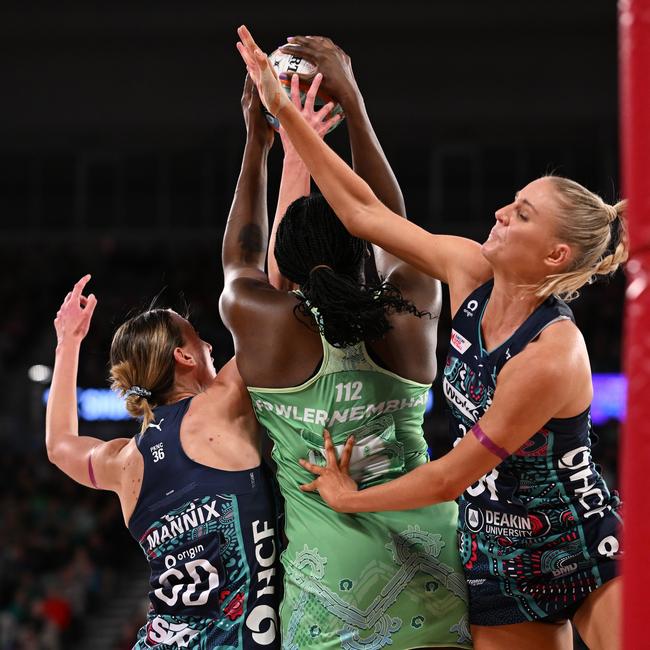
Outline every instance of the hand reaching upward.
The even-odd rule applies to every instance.
[[[89,329],[90,323],[97,301],[93,293],[86,297],[82,293],[91,276],[88,274],[81,278],[67,295],[57,313],[54,323],[56,331],[58,344],[61,344],[64,340],[68,340],[80,342],[86,335]]]
[[[251,75],[247,75],[245,81],[244,88],[241,100],[241,105],[248,138],[258,138],[268,149],[272,146],[274,139],[274,131],[268,123],[263,114],[259,95],[257,89],[250,76]]]
[[[341,118],[339,114],[329,117],[334,105],[331,101],[318,109],[315,106],[315,100],[323,77],[320,73],[315,76],[305,97],[304,106],[301,101],[299,85],[299,77],[296,73],[291,76],[291,92],[290,97],[292,102],[308,123],[321,138],[324,138],[327,133],[339,122]],[[294,153],[294,147],[283,126],[281,124],[279,131],[285,153]]]
[[[361,100],[360,92],[353,73],[351,59],[346,53],[329,38],[320,36],[294,36],[288,38],[288,43],[279,49],[284,53],[303,58],[316,66],[318,71],[323,75],[323,80],[320,88],[324,94],[338,101],[344,109],[352,102]]]
[[[282,108],[291,102],[281,85],[265,53],[258,47],[248,29],[242,25],[237,29],[240,40],[237,44],[237,48],[245,63],[250,76],[257,87],[260,97],[269,112],[277,116]]]

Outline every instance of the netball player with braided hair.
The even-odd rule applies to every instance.
[[[536,179],[516,193],[512,202],[495,212],[496,222],[484,245],[459,237],[432,235],[402,218],[382,203],[369,186],[309,130],[299,112],[282,96],[277,78],[245,27],[241,27],[239,49],[268,109],[277,117],[332,208],[353,235],[362,236],[449,285],[453,317],[451,342],[444,374],[444,386],[458,443],[450,453],[387,483],[359,490],[349,471],[352,441],[343,449],[339,466],[330,435],[325,434],[328,463],[326,469],[308,460],[301,463],[318,477],[301,488],[317,492],[339,512],[361,512],[408,509],[459,497],[460,547],[470,591],[470,616],[474,646],[480,650],[510,648],[572,648],[571,619],[590,648],[608,650],[619,647],[620,578],[616,578],[619,554],[619,499],[610,493],[592,460],[590,450],[590,405],[593,393],[589,360],[584,341],[566,304],[586,282],[611,274],[628,257],[622,202],[612,206],[574,181],[553,176]]]
[[[279,485],[285,499],[285,531],[289,543],[282,556],[286,583],[280,615],[283,648],[367,648],[469,647],[466,594],[456,539],[457,505],[452,502],[400,513],[368,514],[352,517],[334,512],[318,496],[300,492],[297,487],[310,476],[297,462],[302,456],[324,461],[322,427],[328,425],[337,444],[343,445],[352,432],[358,440],[350,470],[363,485],[377,485],[427,462],[427,449],[421,428],[428,390],[434,377],[437,317],[440,307],[439,283],[378,249],[375,263],[383,282],[367,283],[363,276],[368,244],[349,235],[323,197],[309,194],[309,174],[290,146],[285,151],[274,250],[269,266],[271,280],[279,274],[298,287],[296,292],[274,290],[257,255],[266,242],[267,222],[260,217],[266,196],[267,129],[256,95],[246,109],[247,139],[241,171],[224,238],[223,255],[225,286],[221,301],[222,316],[234,337],[237,363],[252,398],[256,415],[271,435]],[[310,55],[328,83],[328,93],[340,102],[345,112],[355,166],[389,205],[403,213],[402,195],[370,124],[347,56],[328,39],[313,37]],[[317,138],[333,123],[327,117],[330,106],[314,111],[314,100],[321,78],[317,76],[307,93],[303,112]],[[293,100],[298,111],[297,77],[293,77]],[[420,318],[415,306],[432,314]]]
[[[108,441],[78,434],[76,385],[80,346],[88,331],[97,298],[82,295],[90,276],[84,276],[67,296],[56,316],[57,350],[46,419],[46,442],[49,459],[75,481],[89,487],[113,491],[118,495],[127,527],[144,552],[151,567],[150,611],[134,648],[238,648],[255,650],[280,648],[277,614],[281,593],[278,523],[272,484],[260,461],[259,427],[252,412],[249,399],[233,360],[215,373],[210,348],[186,319],[168,309],[151,309],[131,318],[119,327],[112,341],[110,371],[113,388],[126,397],[127,411],[143,421],[139,436]]]

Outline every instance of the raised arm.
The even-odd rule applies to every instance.
[[[490,276],[491,269],[480,253],[480,244],[463,238],[432,234],[405,220],[384,205],[360,177],[309,129],[299,113],[284,94],[267,58],[256,45],[246,27],[237,30],[242,41],[237,45],[268,109],[278,117],[326,199],[349,230],[355,235],[368,240],[428,274],[449,284],[452,295],[452,306],[459,303],[467,292]]]
[[[291,290],[294,286],[280,274],[274,254],[275,241],[277,230],[288,207],[291,203],[299,198],[310,194],[310,174],[304,163],[296,151],[282,127],[280,133],[284,154],[281,180],[276,210],[269,242],[268,257],[268,275],[270,283],[277,289]],[[302,107],[298,75],[293,75],[291,81],[291,99],[321,139],[340,118],[338,114],[330,119],[328,116],[333,105],[329,102],[319,110],[315,110],[314,102],[318,91],[321,79],[317,78],[313,81],[306,95],[304,107]]]
[[[336,99],[342,107],[347,124],[354,171],[365,180],[381,202],[391,210],[405,218],[406,212],[401,189],[370,122],[363,98],[354,75],[350,57],[339,47],[328,38],[319,36],[297,36],[288,38],[289,42],[282,50],[312,62],[323,76],[321,88],[325,94]],[[387,271],[380,256],[386,255],[380,248],[374,252],[381,271],[385,275]],[[390,256],[394,263],[395,258]]]
[[[261,357],[271,344],[273,335],[284,331],[282,318],[293,317],[291,310],[286,308],[286,303],[295,301],[289,293],[276,291],[264,271],[267,246],[268,220],[266,203],[267,195],[267,157],[274,138],[273,131],[264,117],[257,92],[251,81],[247,79],[242,100],[242,105],[247,134],[241,169],[224,235],[223,248],[224,287],[220,300],[220,314],[233,337],[238,368],[248,384],[257,376]],[[260,327],[261,322],[265,323],[263,336]]]
[[[123,438],[107,442],[88,436],[79,436],[77,409],[77,379],[79,356],[82,340],[86,336],[97,300],[94,295],[84,297],[83,290],[91,276],[87,275],[77,282],[62,304],[54,321],[57,339],[53,377],[46,410],[46,446],[49,460],[74,480],[83,485],[118,491],[122,474],[120,470],[120,455],[130,440]]]
[[[268,236],[267,193],[267,156],[273,141],[273,132],[262,114],[259,98],[251,79],[247,76],[241,101],[246,125],[247,136],[240,173],[225,230],[222,250],[225,290],[239,277],[248,277],[267,280],[264,272],[266,248]]]
[[[400,186],[380,144],[369,117],[362,94],[355,78],[350,57],[339,47],[328,38],[317,36],[295,36],[282,50],[311,61],[323,75],[322,89],[325,94],[336,99],[342,106],[347,124],[354,171],[367,183],[381,203],[400,216],[406,217],[406,211]],[[374,246],[375,263],[380,276],[393,282],[420,308],[435,313],[439,308],[433,281],[410,265],[378,246]]]

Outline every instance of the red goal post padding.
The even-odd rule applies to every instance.
[[[650,587],[650,496],[648,477],[650,470],[650,330],[650,0],[619,0],[620,96],[622,170],[624,195],[628,198],[628,221],[631,249],[627,270],[628,282],[626,300],[624,349],[624,365],[628,380],[627,415],[622,437],[622,493],[624,504],[624,556],[623,648],[631,650],[650,646],[648,628],[650,611],[647,594]]]

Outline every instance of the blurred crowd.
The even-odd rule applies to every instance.
[[[78,486],[46,461],[44,452],[35,451],[27,455],[5,449],[0,459],[0,471],[5,487],[0,498],[2,521],[0,528],[0,650],[57,650],[71,647],[83,632],[86,618],[112,596],[119,581],[120,571],[128,568],[135,548],[123,526],[121,511],[117,500],[105,494]]]
[[[204,338],[213,344],[217,368],[232,355],[232,343],[218,316],[218,300],[221,284],[219,233],[212,240],[137,242],[126,244],[108,238],[90,251],[76,242],[56,246],[36,245],[27,251],[4,246],[5,263],[14,271],[0,276],[0,290],[5,308],[0,324],[0,385],[4,401],[1,434],[5,452],[0,458],[0,474],[4,483],[0,504],[0,650],[55,650],[73,647],[82,635],[85,622],[114,596],[121,577],[135,564],[144,562],[137,547],[125,529],[117,498],[112,495],[78,486],[47,461],[44,448],[43,406],[19,397],[31,389],[25,369],[32,364],[52,365],[55,342],[52,320],[62,299],[75,281],[88,271],[94,275],[89,288],[100,299],[88,337],[82,349],[79,384],[83,386],[106,387],[108,352],[113,331],[130,313],[146,307],[162,291],[158,303],[182,311],[189,305],[191,319]],[[587,343],[594,372],[619,372],[624,279],[621,274],[609,283],[589,286],[572,306]],[[595,429],[600,441],[593,452],[612,488],[617,485],[618,422],[613,420]],[[434,456],[445,452],[450,446],[442,397],[437,390],[434,410],[426,419],[425,430]],[[132,646],[138,627],[142,624],[147,595],[143,592],[143,608],[125,622],[115,650],[126,650]],[[134,434],[137,425],[82,423],[82,432],[105,437]],[[450,330],[447,306],[440,324],[439,365],[443,362]]]

